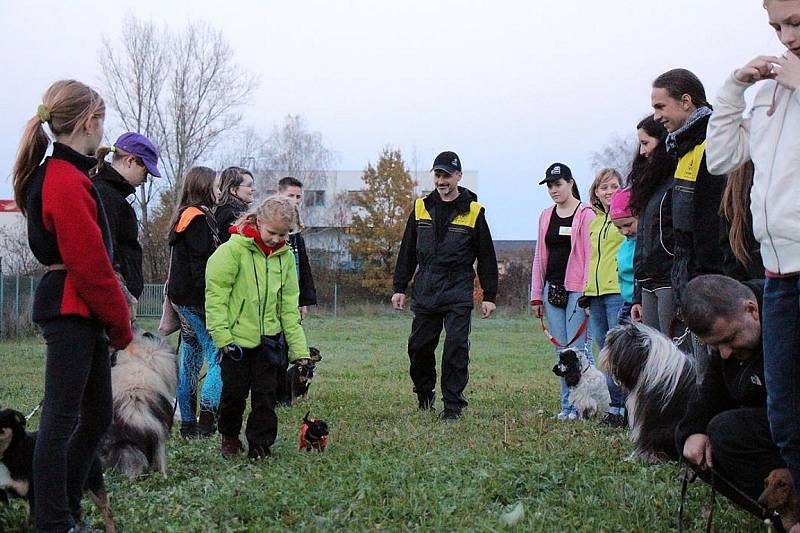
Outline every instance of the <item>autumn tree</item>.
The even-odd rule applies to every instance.
[[[361,260],[363,265],[362,286],[382,295],[391,294],[393,270],[405,227],[405,223],[414,203],[414,191],[415,183],[405,165],[400,151],[387,148],[383,149],[376,166],[369,163],[362,177],[364,188],[355,200],[356,210],[352,217],[350,250],[354,258]]]

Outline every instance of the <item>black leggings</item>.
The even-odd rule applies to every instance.
[[[80,503],[84,485],[98,445],[112,418],[112,403],[110,365],[107,338],[101,326],[96,321],[74,316],[63,316],[40,323],[47,347],[44,394],[41,418],[34,455],[35,528],[39,531],[68,531],[81,516]]]

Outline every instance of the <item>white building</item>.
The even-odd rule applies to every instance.
[[[304,183],[302,216],[304,227],[303,233],[308,249],[314,251],[314,256],[319,259],[325,258],[329,263],[340,265],[350,263],[350,255],[348,246],[349,230],[353,215],[356,211],[356,200],[358,192],[365,188],[362,178],[364,171],[327,171],[323,177],[314,179],[312,183]],[[424,196],[433,189],[433,176],[430,171],[410,171],[417,185],[415,189],[417,196]],[[479,194],[478,171],[464,171],[459,185]],[[275,184],[267,189],[267,194],[274,192]],[[272,174],[279,177],[284,174],[279,171]]]

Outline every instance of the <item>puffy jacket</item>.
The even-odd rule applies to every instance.
[[[617,253],[625,238],[618,230],[607,213],[599,211],[596,216],[591,222],[589,228],[590,240],[592,247],[587,283],[583,292],[587,296],[601,296],[609,294],[620,294],[618,279]]]
[[[208,260],[205,277],[205,299],[206,325],[216,346],[221,348],[231,343],[235,343],[245,348],[258,347],[262,335],[275,335],[283,331],[288,345],[290,362],[309,355],[304,332],[301,325],[298,304],[299,291],[294,258],[288,245],[284,245],[267,257],[252,238],[234,233],[228,241],[220,246]]]
[[[132,339],[129,311],[124,294],[111,265],[112,244],[102,204],[87,173],[97,162],[60,143],[54,143],[53,152],[35,171],[30,181],[26,199],[28,241],[35,258],[44,265],[64,264],[64,269],[47,271],[41,280],[35,292],[32,314],[33,321],[38,322],[66,315],[73,315],[95,319],[106,327],[112,347],[123,349]]]
[[[749,85],[739,83],[731,74],[718,93],[714,112],[708,124],[707,154],[709,169],[717,173],[730,172],[751,158],[756,168],[751,195],[754,234],[761,246],[761,254],[765,268],[773,273],[784,274],[800,272],[800,167],[800,90],[790,91],[771,80],[762,82],[756,95],[748,118],[742,117],[746,107],[744,94]],[[774,96],[776,102],[774,113],[768,114]]]
[[[168,294],[173,304],[188,306],[203,307],[205,299],[205,275],[206,263],[216,248],[218,243],[217,231],[213,215],[204,207],[187,207],[182,213],[177,223],[170,233],[171,261],[168,284]]]
[[[115,268],[122,276],[129,292],[136,298],[140,298],[143,291],[142,256],[142,249],[138,239],[138,220],[134,209],[131,204],[127,201],[127,197],[135,193],[135,188],[130,184],[110,164],[105,164],[100,172],[93,177],[93,183],[104,206],[111,236],[113,245],[113,255],[112,262]]]
[[[636,281],[652,289],[670,286],[670,280],[673,258],[674,243],[672,223],[672,192],[673,184],[671,179],[666,179],[650,198],[638,219],[638,227],[634,260],[634,269]]]
[[[633,303],[635,291],[634,262],[634,255],[637,244],[637,237],[625,238],[618,250],[617,256],[618,274],[618,280],[621,296],[626,303]]]
[[[592,250],[589,233],[590,222],[596,217],[594,210],[589,204],[581,203],[574,215],[572,226],[571,251],[567,266],[565,278],[565,287],[568,292],[582,292],[587,283],[589,267],[589,261]],[[557,206],[553,205],[542,212],[539,217],[538,238],[532,265],[531,296],[531,302],[541,302],[545,281],[545,275],[547,267],[548,252],[545,241],[547,231],[553,210]]]
[[[414,310],[435,311],[450,307],[473,306],[474,262],[478,261],[478,275],[485,301],[495,302],[498,282],[497,261],[484,210],[473,191],[459,187],[460,195],[454,201],[454,211],[446,223],[447,231],[438,231],[436,224],[436,210],[441,201],[436,190],[425,197],[416,200],[414,211],[409,216],[399,252],[394,275],[393,288],[395,293],[404,293],[412,276],[414,277],[413,304]]]

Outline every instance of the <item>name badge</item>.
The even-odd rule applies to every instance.
[[[572,232],[572,227],[570,226],[560,226],[559,229],[559,235],[562,236],[570,236],[571,238]]]

